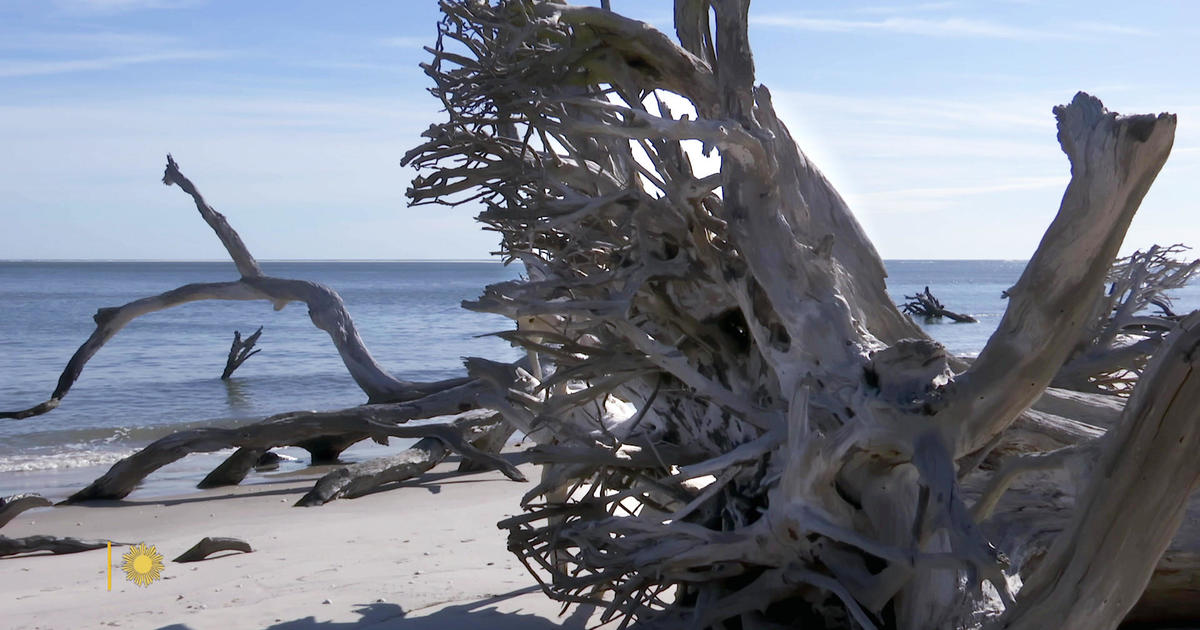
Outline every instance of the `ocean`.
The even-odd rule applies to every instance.
[[[175,429],[202,426],[234,426],[287,410],[341,408],[365,402],[326,335],[312,326],[303,305],[293,304],[277,313],[265,302],[197,302],[139,318],[124,329],[93,358],[58,410],[26,420],[0,420],[0,497],[19,492],[39,492],[51,498],[63,498],[103,473],[112,463]],[[465,311],[459,302],[477,297],[485,285],[518,277],[522,268],[489,262],[263,262],[267,274],[322,282],[339,291],[374,357],[398,378],[432,380],[462,375],[461,357],[480,356],[501,361],[514,359],[519,352],[488,333],[509,329],[508,319]],[[0,262],[0,409],[23,409],[47,398],[67,360],[94,328],[91,317],[100,306],[115,306],[188,283],[237,279],[233,266],[226,262]],[[995,328],[1006,304],[1000,294],[1017,280],[1025,264],[1018,261],[888,261],[889,291],[897,302],[928,285],[949,309],[974,315],[979,324],[922,323],[926,330],[955,354],[977,354]],[[223,454],[192,455],[153,474],[132,498],[185,492],[222,459]],[[247,335],[262,325],[261,352],[242,365],[228,382],[219,379],[235,329]],[[408,442],[395,440],[391,446],[357,445],[342,457],[351,461],[401,450]],[[296,473],[305,467],[303,450],[285,449],[297,459],[271,475],[253,475],[246,483],[264,482],[274,475]],[[1176,296],[1180,310],[1200,307],[1200,287],[1193,286]]]

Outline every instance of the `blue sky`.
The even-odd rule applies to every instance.
[[[397,164],[423,128],[440,117],[418,65],[426,56],[419,46],[432,42],[437,14],[435,0],[373,2],[142,0],[3,0],[0,14],[0,258],[221,259],[225,255],[181,192],[158,184],[165,153],[171,151],[215,207],[226,213],[259,258],[480,259],[496,246],[493,236],[475,226],[471,209],[406,208],[404,191],[413,174]],[[842,191],[885,258],[1027,258],[1053,216],[1068,176],[1068,164],[1056,144],[1051,107],[1085,89],[1121,113],[1173,111],[1181,116],[1175,149],[1129,232],[1125,250],[1168,242],[1200,243],[1200,3],[1186,1],[1110,2],[954,1],[756,2],[750,8],[759,81],[769,86],[782,115],[805,150]],[[613,0],[614,9],[669,29],[669,2]]]

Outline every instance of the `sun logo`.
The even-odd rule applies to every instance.
[[[151,583],[160,579],[164,567],[163,557],[154,546],[140,543],[131,548],[122,556],[123,560],[122,568],[126,575],[126,579],[142,587],[146,587]]]

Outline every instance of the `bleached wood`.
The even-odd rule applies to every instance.
[[[1156,355],[1124,413],[1121,423],[1106,437],[1093,474],[1078,499],[1074,517],[1022,588],[1017,606],[991,627],[1013,629],[1056,627],[1065,630],[1102,630],[1115,627],[1136,603],[1183,518],[1188,497],[1200,481],[1200,459],[1194,456],[1200,445],[1200,371],[1196,369],[1200,360],[1200,312],[1186,319],[1161,353]]]
[[[1080,92],[1069,106],[1056,107],[1060,143],[1072,165],[1072,177],[1058,212],[1017,284],[1009,292],[1009,305],[997,329],[968,371],[956,379],[957,385],[947,415],[956,426],[956,454],[972,452],[1007,427],[1023,409],[1029,406],[1049,383],[1073,347],[1089,315],[1095,290],[1102,284],[1136,210],[1168,156],[1173,143],[1176,119],[1173,114],[1120,116],[1105,109],[1098,99]]]
[[[216,451],[228,448],[265,449],[296,444],[313,438],[349,434],[359,435],[383,442],[389,437],[410,438],[436,437],[457,453],[476,459],[502,472],[511,479],[524,481],[523,475],[504,459],[478,450],[465,440],[461,430],[449,424],[427,424],[411,426],[399,424],[414,419],[441,416],[457,412],[461,398],[443,397],[439,404],[422,404],[424,399],[407,403],[377,404],[324,412],[308,411],[281,414],[240,428],[199,428],[177,432],[161,438],[134,454],[115,463],[108,472],[68,498],[67,504],[100,499],[117,499],[126,497],[148,474],[191,453]]]

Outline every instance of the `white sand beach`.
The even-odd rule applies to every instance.
[[[107,591],[105,549],[61,556],[33,555],[0,559],[0,589],[5,595],[1,625],[7,628],[159,628],[188,629],[275,628],[529,629],[585,626],[588,609],[560,617],[560,606],[542,594],[519,561],[505,550],[505,535],[494,523],[519,511],[518,500],[529,484],[512,483],[496,472],[452,475],[457,462],[446,462],[415,482],[354,500],[339,500],[314,509],[291,506],[311,485],[311,477],[277,476],[267,483],[189,493],[178,497],[138,499],[136,491],[125,501],[36,509],[21,514],[1,532],[11,537],[41,534],[153,544],[164,557],[163,579],[142,588],[126,580],[120,566],[123,547],[113,547],[112,591]],[[227,552],[193,564],[170,561],[205,536],[228,536],[246,540],[255,550],[249,554]],[[531,478],[536,470],[527,465],[521,468]]]

